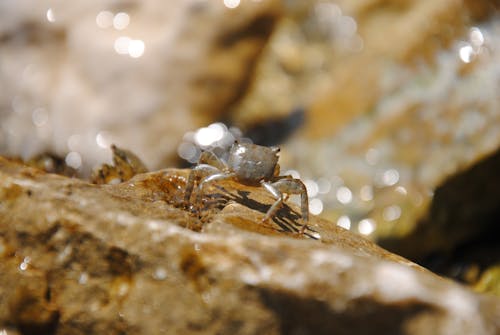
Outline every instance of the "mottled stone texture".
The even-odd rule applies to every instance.
[[[437,276],[329,222],[313,217],[305,237],[293,233],[298,215],[295,207],[285,206],[271,223],[259,223],[271,201],[269,197],[258,189],[227,183],[210,187],[201,219],[189,213],[181,203],[187,170],[165,170],[139,175],[126,183],[112,186],[99,186],[42,172],[0,159],[0,328],[11,334],[331,334],[496,334],[499,328],[500,302],[496,299],[478,295],[458,285]]]

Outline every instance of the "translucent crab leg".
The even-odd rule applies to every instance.
[[[198,161],[198,165],[193,168],[190,173],[188,179],[185,192],[184,201],[188,204],[196,181],[199,180],[203,174],[207,175],[212,174],[217,174],[227,169],[226,163],[212,152],[210,151],[203,151]]]
[[[187,183],[184,198],[185,203],[189,203],[194,186],[196,180],[200,178],[202,174],[216,173],[214,174],[216,174],[220,172],[220,170],[213,166],[206,164],[200,164],[193,168],[190,172]]]
[[[210,183],[216,181],[225,180],[233,178],[236,175],[233,173],[220,172],[209,176],[204,179],[198,186],[198,191],[196,195],[196,200],[195,200],[197,205],[200,206],[203,193],[205,186]]]
[[[309,217],[308,204],[308,198],[306,188],[300,179],[284,178],[271,184],[263,183],[263,186],[270,192],[278,199],[268,211],[264,219],[268,219],[274,215],[278,208],[282,205],[283,199],[282,193],[291,194],[299,194],[301,197],[301,212],[303,224],[300,230],[300,234],[303,234],[307,226],[308,221]],[[276,196],[279,195],[279,198]]]
[[[274,187],[274,186],[267,182],[261,182],[262,186],[274,196],[276,200],[272,206],[269,209],[264,217],[262,221],[267,221],[272,217],[273,217],[278,209],[282,206],[283,200],[283,196],[281,192]]]

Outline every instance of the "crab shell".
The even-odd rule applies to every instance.
[[[259,184],[263,180],[269,180],[273,178],[277,167],[279,147],[267,147],[246,143],[234,143],[229,152],[228,165],[229,169],[235,174],[238,181],[244,184],[251,185]]]

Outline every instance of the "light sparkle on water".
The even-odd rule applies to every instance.
[[[369,235],[374,232],[375,228],[376,228],[375,221],[372,219],[367,218],[362,220],[358,223],[358,230],[361,234],[365,235]]]
[[[337,190],[336,195],[338,201],[343,204],[347,204],[351,202],[352,200],[352,194],[351,190],[347,187],[346,186],[342,186]]]
[[[237,8],[240,4],[240,0],[223,0],[224,5],[228,8],[231,9]]]
[[[351,228],[351,221],[349,217],[345,215],[341,216],[340,216],[337,221],[337,225],[348,230]]]

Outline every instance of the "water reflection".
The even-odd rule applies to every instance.
[[[361,187],[360,192],[360,199],[363,201],[367,202],[373,200],[373,189],[371,185],[365,185]]]
[[[472,60],[475,53],[471,45],[464,45],[466,46],[462,46],[459,51],[459,56],[461,60],[465,63],[470,63]]]
[[[351,190],[347,187],[346,186],[342,186],[337,189],[336,194],[337,200],[344,205],[350,203],[352,200],[352,194]]]
[[[222,140],[227,130],[227,128],[224,124],[220,123],[214,123],[207,127],[203,127],[197,130],[194,135],[194,139],[195,143],[203,147],[211,146],[216,142]],[[229,138],[228,140],[230,143],[231,141]],[[227,135],[231,137],[233,136]]]
[[[318,195],[319,191],[319,189],[318,185],[314,180],[308,179],[309,180],[304,180],[303,182],[306,187],[308,197],[311,198],[312,198]]]
[[[31,261],[31,258],[29,256],[25,256],[27,257],[24,257],[22,262],[20,263],[19,268],[22,272],[23,271],[27,270],[29,265]]]
[[[167,270],[163,267],[157,267],[154,272],[153,274],[153,278],[159,281],[165,280],[167,277]]]
[[[249,139],[241,137],[241,132],[239,129],[232,127],[228,128],[224,123],[216,122],[205,127],[201,127],[195,131],[188,132],[183,136],[183,140],[177,148],[177,152],[180,157],[191,163],[196,163],[198,160],[202,150],[211,150],[218,154],[222,154],[227,153],[227,149],[237,140],[240,142],[250,142]]]
[[[82,272],[79,277],[78,282],[79,284],[84,285],[88,282],[89,276],[87,272]]]
[[[111,27],[113,25],[113,21],[114,17],[113,13],[109,11],[102,11],[98,13],[96,17],[96,23],[99,28],[103,28],[103,29]]]
[[[110,148],[111,144],[113,143],[113,139],[112,138],[111,133],[110,133],[106,131],[100,131],[96,136],[96,144],[101,148],[106,149]]]
[[[223,5],[230,9],[232,9],[237,8],[240,4],[240,0],[223,0]]]
[[[348,230],[351,228],[351,221],[349,217],[345,215],[343,215],[339,217],[337,221],[337,225],[344,228]]]
[[[69,166],[75,169],[79,169],[82,165],[82,159],[81,154],[75,151],[72,151],[68,153],[65,158],[65,163]]]
[[[465,63],[469,63],[473,61],[477,56],[484,52],[484,48],[485,38],[482,31],[477,27],[471,27],[469,31],[469,37],[468,41],[462,43],[462,44],[459,48],[458,54],[461,61]]]
[[[390,170],[386,170],[383,174],[382,179],[383,184],[387,186],[391,186],[395,184],[399,181],[399,172],[395,169],[388,169]]]
[[[112,20],[113,27],[117,30],[122,30],[126,28],[129,25],[130,21],[130,17],[127,13],[123,12],[118,12],[113,18],[113,22]]]
[[[369,218],[361,220],[358,224],[358,232],[364,235],[368,235],[372,234],[375,230],[376,226],[375,221],[372,219]]]
[[[387,221],[393,221],[399,219],[399,218],[401,215],[401,209],[399,206],[395,205],[392,205],[385,208],[384,207],[383,214],[383,218]]]
[[[471,43],[474,47],[476,49],[482,46],[485,41],[484,36],[480,29],[477,27],[472,27],[470,30],[469,34],[469,38]]]
[[[130,40],[130,42],[128,46],[128,53],[130,57],[134,58],[138,58],[142,56],[144,54],[145,50],[145,43],[141,40]]]
[[[142,56],[145,51],[145,44],[142,40],[138,40],[132,39],[127,36],[121,36],[116,39],[114,43],[114,49],[118,54],[123,55],[128,55],[133,58],[138,58]]]
[[[317,180],[318,193],[321,194],[327,194],[330,192],[332,185],[332,184],[327,178],[321,177]]]
[[[336,4],[332,2],[318,2],[314,8],[314,15],[320,31],[329,38],[331,42],[337,49],[341,49],[353,52],[359,52],[363,50],[364,46],[364,42],[361,36],[357,33],[358,29],[357,21],[352,17],[347,15],[343,15],[341,8]]]
[[[47,21],[51,23],[55,22],[55,18],[53,9],[51,8],[49,8],[46,13],[46,17]]]
[[[32,120],[33,124],[37,127],[41,127],[47,124],[48,120],[48,113],[46,109],[42,108],[38,108],[34,110],[32,114]]]
[[[316,198],[312,198],[314,199],[310,199],[309,204],[309,210],[311,214],[315,215],[319,215],[323,210],[323,203],[320,199]]]

